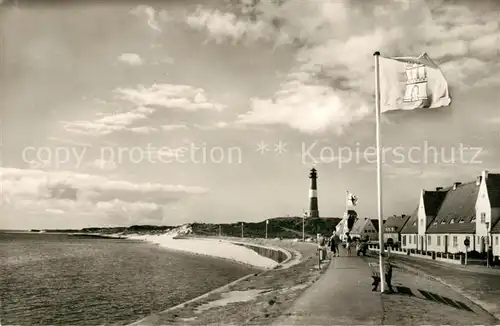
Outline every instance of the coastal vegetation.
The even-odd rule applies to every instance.
[[[253,238],[266,238],[266,220],[259,222],[242,222],[217,224],[211,223],[202,223],[196,222],[188,224],[191,229],[193,234],[203,236],[215,236],[238,237]],[[162,234],[180,226],[135,225],[127,227],[92,227],[80,229],[46,229],[45,232],[78,233],[103,234],[119,234],[123,235],[132,234]],[[268,220],[267,229],[267,238],[273,238],[293,239],[302,237],[303,220],[302,217],[277,217]],[[341,219],[333,217],[334,218],[313,218],[305,219],[304,224],[304,232],[306,237],[315,237],[316,233],[331,234]],[[39,232],[40,230],[32,230],[32,232]]]

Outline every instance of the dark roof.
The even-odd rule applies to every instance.
[[[488,195],[491,207],[500,207],[500,174],[488,174],[486,180],[486,184],[488,192]]]
[[[475,233],[475,221],[473,224],[472,222],[476,214],[475,206],[478,194],[479,188],[475,181],[458,185],[455,189],[451,188],[446,192],[446,196],[439,210],[437,215],[429,225],[427,231],[429,233]]]
[[[418,223],[417,225],[418,219],[418,205],[417,207],[414,211],[410,216],[406,223],[403,227],[401,233],[410,234],[417,234],[418,232]]]
[[[448,188],[443,190],[437,191],[430,191],[424,190],[423,196],[424,200],[424,206],[427,217],[431,217],[433,218],[437,216],[439,208],[440,208],[446,196],[449,189]]]
[[[370,219],[377,232],[379,232],[379,223],[378,219]]]
[[[396,216],[396,215],[387,218],[384,224],[384,228],[385,232],[389,232],[387,228],[396,228],[396,232],[400,232],[403,228],[409,219],[411,215],[407,215],[403,214],[404,215],[400,215]]]
[[[492,222],[493,227],[491,229],[491,233],[500,233],[500,217],[497,216],[495,220],[494,218]]]

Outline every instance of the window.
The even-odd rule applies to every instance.
[[[414,235],[414,244],[417,244],[417,235]]]
[[[495,245],[498,246],[499,244],[499,237],[497,236],[495,236]]]
[[[453,219],[455,218],[451,219],[450,224],[454,224],[455,223],[455,219]]]
[[[440,246],[441,244],[441,237],[439,236],[437,236],[437,246]]]
[[[437,225],[438,224],[436,220],[435,222],[434,220],[433,225]]]
[[[443,221],[442,219],[441,224],[445,224],[446,223],[444,219]]]
[[[403,245],[404,246],[406,246],[406,235],[403,235],[402,239]]]
[[[471,223],[474,223],[476,221],[476,217],[474,215],[471,221]]]
[[[453,236],[453,247],[457,247],[458,245],[458,240],[457,236]]]
[[[431,245],[431,237],[429,234],[427,238],[428,244],[429,245]]]
[[[415,226],[416,226],[417,221],[414,221],[412,225]]]
[[[483,211],[481,214],[481,223],[485,223],[486,215]]]
[[[460,218],[459,223],[464,223],[464,218]]]
[[[410,244],[412,244],[412,237],[410,236],[408,237],[409,243]]]
[[[424,221],[422,218],[420,221],[420,225],[423,226],[424,225]]]

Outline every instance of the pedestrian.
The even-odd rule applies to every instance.
[[[339,252],[338,245],[340,241],[340,239],[334,230],[333,233],[330,239],[330,247],[333,257],[337,256],[337,257],[339,256]]]
[[[352,240],[348,232],[346,235],[346,243],[347,255],[350,256],[351,256],[351,250]]]

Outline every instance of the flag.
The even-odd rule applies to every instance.
[[[356,206],[356,205],[358,201],[358,197],[353,194],[348,192],[347,195],[347,200],[348,206]]]
[[[425,52],[418,57],[396,57],[390,58],[379,56],[379,63],[380,106],[381,112],[396,110],[411,110],[419,108],[436,108],[450,105],[451,99],[446,78],[440,69],[430,58]]]

